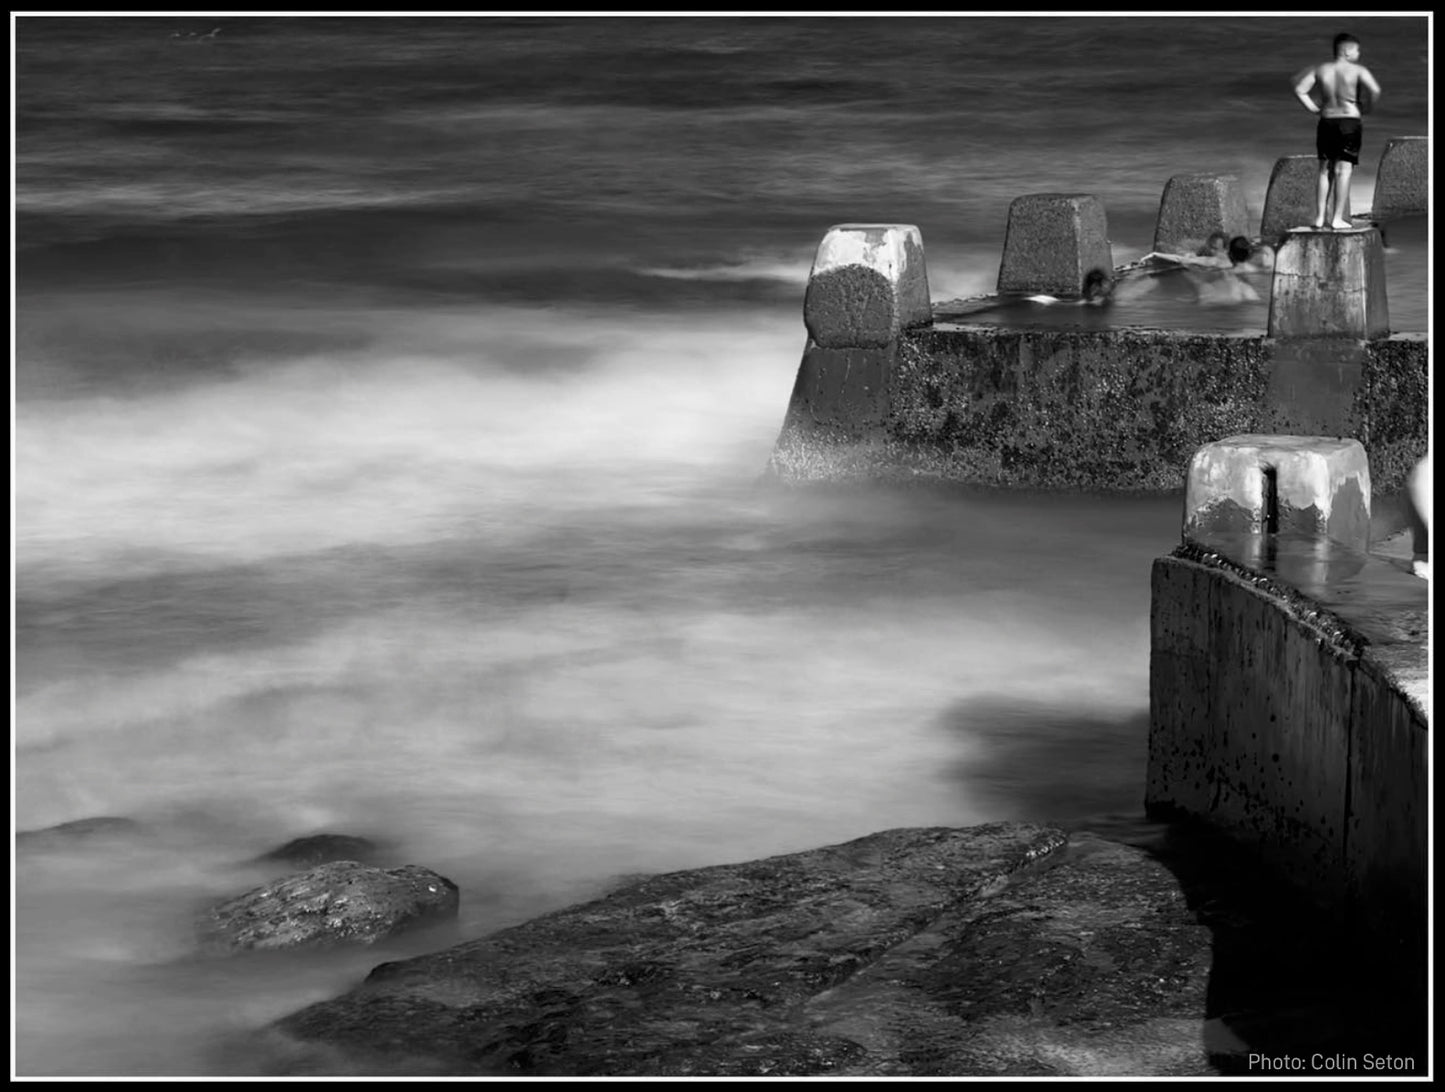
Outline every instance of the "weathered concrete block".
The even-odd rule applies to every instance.
[[[1197,537],[1211,533],[1299,531],[1327,536],[1361,551],[1368,550],[1371,496],[1368,463],[1363,446],[1354,439],[1250,434],[1230,437],[1201,447],[1191,459],[1186,482],[1184,536]]]
[[[1394,216],[1427,213],[1429,206],[1429,138],[1425,136],[1394,137],[1388,141],[1382,153],[1376,177],[1372,214],[1376,219]]]
[[[1382,338],[1390,333],[1383,244],[1379,231],[1373,227],[1342,231],[1293,228],[1276,253],[1268,324],[1268,335],[1275,338],[1326,337]]]
[[[1191,174],[1175,176],[1168,181],[1163,191],[1154,241],[1154,250],[1166,253],[1195,253],[1216,231],[1227,238],[1248,234],[1247,211],[1239,179],[1232,175]]]
[[[1281,158],[1275,164],[1269,180],[1261,222],[1260,237],[1275,246],[1282,241],[1290,229],[1313,223],[1317,209],[1319,164],[1317,157],[1300,155]]]
[[[818,346],[831,349],[856,348],[882,348],[896,341],[902,329],[931,321],[932,315],[921,234],[913,225],[847,224],[831,227],[819,246],[804,299],[804,319],[809,335]]]
[[[1111,275],[1114,267],[1103,205],[1095,196],[1046,193],[1018,196],[1010,206],[998,283],[999,293],[1045,293],[1067,298],[1081,296],[1087,273],[1098,268]]]

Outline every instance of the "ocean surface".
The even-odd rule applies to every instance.
[[[28,830],[99,815],[135,819],[135,833],[21,847],[15,867],[15,1068],[20,1075],[233,1075],[225,1040],[351,986],[375,963],[442,943],[416,938],[382,950],[225,961],[192,960],[194,912],[268,878],[250,859],[292,837],[326,830],[369,836],[462,886],[459,940],[598,894],[620,876],[796,851],[898,826],[1139,813],[1146,751],[1149,563],[1177,541],[1180,497],[1104,498],[963,490],[778,492],[757,485],[782,420],[805,338],[800,305],[813,252],[829,225],[856,220],[919,225],[935,301],[992,290],[1010,201],[1025,192],[1091,192],[1104,200],[1117,263],[1148,252],[1163,183],[1179,172],[1237,173],[1256,223],[1274,160],[1313,151],[1313,122],[1290,94],[1290,75],[1327,55],[1337,29],[1356,33],[1385,96],[1368,122],[1353,207],[1368,208],[1377,156],[1390,136],[1428,133],[1425,19],[1213,18],[20,18],[15,23],[14,824]],[[1419,231],[1390,246],[1392,325],[1425,330],[1428,256]],[[1211,328],[1263,328],[1258,302],[1199,299],[1153,317]]]

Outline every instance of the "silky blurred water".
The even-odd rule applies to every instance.
[[[959,490],[778,492],[758,487],[803,349],[800,301],[813,248],[831,223],[875,219],[921,226],[936,300],[989,290],[1012,197],[1067,187],[1103,196],[1119,261],[1147,251],[1162,182],[1182,170],[1238,171],[1257,215],[1273,159],[1311,151],[1312,123],[1289,95],[1287,75],[1325,52],[1335,27],[1291,19],[78,19],[21,17],[17,30],[14,809],[21,830],[104,814],[138,820],[135,834],[21,848],[16,863],[16,1066],[20,1074],[225,1074],[213,1044],[347,987],[377,962],[443,942],[423,937],[384,951],[201,963],[188,960],[192,914],[271,875],[243,862],[289,838],[325,829],[365,835],[461,884],[461,938],[596,894],[620,876],[798,850],[897,826],[1138,811],[1146,740],[1148,565],[1178,538],[1179,499],[1037,496]],[[1358,208],[1387,135],[1426,132],[1424,20],[1355,20],[1386,99],[1367,127]],[[1262,326],[1248,306],[1194,304],[1181,314],[1225,329]],[[1428,260],[1408,239],[1391,260],[1407,282]],[[1418,305],[1392,282],[1392,315]]]

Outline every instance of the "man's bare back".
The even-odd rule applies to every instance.
[[[1317,88],[1320,98],[1320,115],[1327,118],[1346,117],[1358,118],[1368,112],[1373,103],[1372,96],[1380,90],[1371,73],[1363,66],[1345,59],[1337,59],[1320,64],[1307,71],[1301,78],[1301,82],[1306,84],[1305,93]],[[1362,109],[1359,92],[1363,85],[1366,96]]]

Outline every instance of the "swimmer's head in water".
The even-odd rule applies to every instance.
[[[1221,232],[1215,232],[1209,236],[1205,243],[1198,252],[1198,256],[1217,256],[1226,253],[1228,246],[1228,238]]]
[[[1227,254],[1231,262],[1236,265],[1249,260],[1253,252],[1253,248],[1249,240],[1241,235],[1237,235],[1229,241]]]
[[[1090,270],[1084,278],[1082,290],[1082,298],[1086,303],[1101,304],[1107,302],[1113,290],[1114,284],[1112,276],[1106,271],[1097,267]]]

